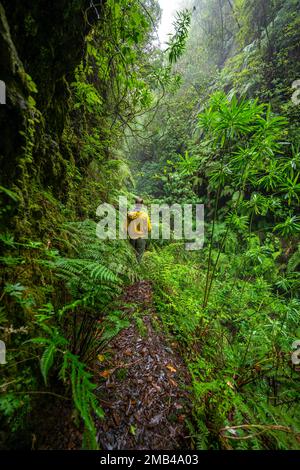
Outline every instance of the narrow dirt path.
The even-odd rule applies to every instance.
[[[119,449],[170,450],[190,448],[190,443],[185,425],[185,419],[189,411],[189,398],[187,388],[190,380],[185,365],[177,352],[175,343],[169,344],[161,331],[159,322],[152,301],[152,291],[151,284],[146,281],[141,281],[128,287],[123,296],[124,304],[135,303],[131,316],[131,325],[120,333],[109,345],[110,359],[97,363],[96,379],[98,383],[97,394],[106,415],[104,420],[99,420],[97,424],[98,434],[98,441],[102,449],[108,450]]]
[[[94,382],[98,385],[96,391],[100,404],[105,412],[105,419],[96,421],[99,446],[102,450],[125,449],[159,450],[190,449],[190,441],[185,424],[186,416],[190,415],[190,402],[188,388],[190,379],[185,366],[173,343],[169,344],[161,329],[161,325],[152,301],[152,287],[148,281],[140,281],[126,289],[120,301],[124,315],[130,322],[130,326],[119,333],[109,344],[107,350],[100,355],[94,365]],[[63,400],[51,395],[44,400],[40,400],[34,415],[30,417],[32,424],[32,434],[24,436],[24,442],[20,443],[20,448],[42,449],[81,449],[83,426],[77,427],[76,416],[71,399]],[[109,358],[103,360],[108,354]]]

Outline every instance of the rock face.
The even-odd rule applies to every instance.
[[[34,2],[24,1],[20,5],[18,1],[4,1],[6,13],[10,27],[11,35],[27,73],[31,76],[41,93],[37,95],[37,105],[41,112],[45,114],[50,130],[63,131],[64,117],[67,111],[68,82],[73,79],[74,69],[82,57],[84,52],[85,37],[89,26],[85,19],[85,11],[87,2],[83,0],[75,0],[71,1],[65,0],[55,1],[50,3],[44,0],[38,0]]]
[[[7,19],[3,5],[0,3],[0,60],[1,66],[0,79],[3,80],[6,86],[6,105],[0,105],[0,127],[1,131],[0,148],[1,185],[5,186],[14,180],[16,175],[16,161],[17,155],[21,150],[23,140],[19,132],[25,128],[25,124],[27,107],[27,101],[29,94],[29,90],[26,81],[26,77],[23,65],[19,57],[15,46],[11,37],[9,25]]]
[[[29,200],[34,200],[33,187],[38,192],[50,187],[52,193],[59,201],[66,190],[66,178],[68,162],[72,159],[72,150],[66,151],[62,137],[70,111],[70,85],[74,79],[74,70],[84,55],[86,34],[91,26],[93,19],[87,20],[86,9],[88,3],[84,0],[57,0],[50,3],[44,0],[18,2],[17,0],[3,0],[0,4],[0,79],[6,83],[6,105],[0,105],[0,162],[1,170],[0,185],[17,195],[13,202],[8,191],[4,193],[4,205],[11,208],[5,211],[3,223],[6,227],[17,213],[22,219],[25,211],[28,215]],[[97,11],[101,13],[100,6]]]

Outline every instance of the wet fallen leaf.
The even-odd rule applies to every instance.
[[[105,370],[101,372],[100,371],[100,376],[104,378],[106,378],[110,376],[111,375],[111,371],[109,370]]]
[[[121,418],[117,414],[113,412],[113,419],[116,425],[119,426],[121,421]]]
[[[181,404],[175,403],[174,406],[177,410],[179,410],[183,408],[183,406]]]
[[[154,383],[152,383],[153,388],[157,391],[160,392],[161,392],[162,388],[161,390],[161,387]]]
[[[160,414],[157,415],[152,418],[149,423],[150,426],[158,425],[162,419],[163,416],[161,412]]]

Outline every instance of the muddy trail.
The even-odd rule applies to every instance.
[[[130,326],[122,330],[95,359],[93,380],[97,386],[95,392],[106,417],[96,420],[97,440],[101,450],[163,450],[190,449],[190,441],[186,427],[186,417],[190,415],[190,402],[188,389],[190,380],[187,370],[176,348],[176,343],[168,341],[162,332],[162,327],[152,302],[152,288],[150,282],[140,281],[125,289],[119,303],[124,315],[130,322]],[[32,449],[81,449],[82,429],[78,428],[71,401],[65,401],[51,396],[36,413],[39,418],[32,430],[31,440],[26,446]]]
[[[108,450],[119,449],[142,449],[147,450],[162,449],[167,450],[188,449],[190,444],[185,423],[186,416],[189,412],[189,402],[188,391],[189,377],[183,362],[176,350],[176,343],[168,344],[161,331],[161,327],[152,302],[152,291],[151,284],[146,281],[140,281],[126,289],[123,299],[125,304],[135,303],[130,327],[125,329],[110,343],[111,359],[99,366],[99,377],[107,376],[105,382],[100,383],[97,389],[99,396],[100,403],[105,412],[105,419],[98,422],[98,441],[102,449]]]

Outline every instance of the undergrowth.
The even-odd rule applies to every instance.
[[[300,299],[279,289],[274,253],[279,248],[271,243],[263,244],[256,240],[254,249],[263,253],[262,262],[253,263],[253,246],[241,254],[222,253],[222,260],[206,309],[202,307],[205,283],[205,267],[208,255],[207,249],[194,253],[186,252],[182,244],[174,243],[161,249],[154,249],[145,256],[145,273],[154,283],[155,304],[167,332],[176,338],[184,356],[192,378],[193,402],[193,416],[187,423],[196,449],[300,449],[299,406],[299,372],[293,370],[291,359],[291,346],[299,331],[299,317]],[[213,257],[217,255],[213,249]],[[252,275],[256,268],[256,276]]]
[[[71,396],[79,419],[84,423],[84,436],[83,447],[88,448],[97,448],[96,433],[94,416],[103,417],[103,411],[99,405],[94,390],[92,366],[97,355],[118,332],[129,324],[118,306],[117,298],[121,294],[123,286],[136,280],[138,276],[138,268],[131,249],[126,242],[102,242],[96,236],[96,223],[88,220],[83,222],[65,224],[62,228],[59,237],[52,240],[51,244],[45,246],[40,242],[18,243],[10,234],[2,235],[1,240],[6,246],[6,256],[2,258],[7,279],[15,279],[15,283],[5,282],[2,298],[0,325],[7,348],[7,361],[9,367],[5,368],[0,397],[0,408],[4,433],[19,431],[28,425],[28,416],[34,407],[33,396],[41,398],[46,393],[61,392],[60,383],[65,397]],[[9,323],[7,313],[16,312],[17,322],[12,327]],[[39,280],[36,284],[26,283],[36,272]],[[39,363],[40,370],[40,379],[36,370]],[[9,438],[5,445],[9,445]]]

